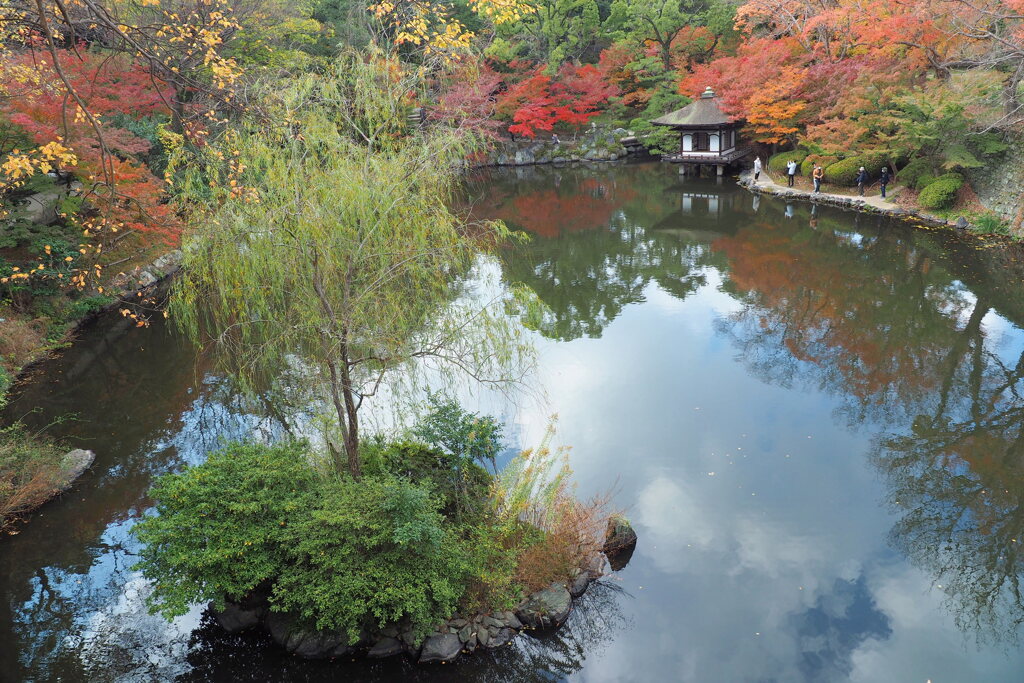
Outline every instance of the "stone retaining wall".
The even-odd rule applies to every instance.
[[[969,181],[983,206],[997,214],[1011,224],[1011,231],[1017,235],[1024,234],[1024,180],[1024,133],[1008,140],[1010,147],[998,164],[988,165],[984,168],[971,170],[967,175]]]

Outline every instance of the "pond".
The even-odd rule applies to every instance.
[[[507,649],[430,670],[398,660],[378,663],[307,662],[284,656],[261,635],[224,636],[198,608],[169,625],[144,613],[145,582],[132,572],[136,548],[128,531],[149,506],[145,493],[154,476],[200,459],[220,438],[276,433],[275,423],[244,408],[214,372],[159,319],[145,330],[113,317],[91,327],[73,347],[42,367],[7,412],[39,426],[73,413],[50,430],[98,453],[96,465],[68,495],[43,507],[17,534],[0,541],[0,680],[369,681],[978,681],[1019,681],[1024,662],[1018,639],[1024,606],[1016,591],[1024,532],[1024,269],[1015,252],[943,231],[916,229],[878,217],[757,198],[727,180],[680,178],[668,164],[484,170],[468,186],[475,213],[533,233],[531,242],[507,250],[495,267],[504,283],[526,283],[547,306],[527,323],[536,330],[539,389],[527,399],[494,406],[521,448],[537,443],[552,413],[558,412],[558,441],[568,445],[580,495],[608,491],[633,520],[641,541],[628,567],[587,594],[563,630],[544,638],[521,636]]]

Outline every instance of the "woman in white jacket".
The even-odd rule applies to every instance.
[[[754,159],[753,166],[754,179],[756,182],[759,178],[760,173],[762,169],[762,163],[759,156]]]

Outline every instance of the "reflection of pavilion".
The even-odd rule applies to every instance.
[[[683,192],[680,197],[680,210],[683,214],[716,215],[720,215],[720,195],[717,193]]]
[[[684,234],[686,238],[700,242],[708,242],[721,237],[723,233],[732,234],[741,221],[736,220],[737,215],[745,213],[745,205],[739,202],[749,196],[732,186],[723,186],[711,180],[684,180],[680,177],[680,183],[666,190],[663,202],[668,211],[650,229]]]

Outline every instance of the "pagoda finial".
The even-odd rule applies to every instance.
[[[714,98],[715,94],[711,86],[707,86],[705,90],[701,95],[701,98]]]

